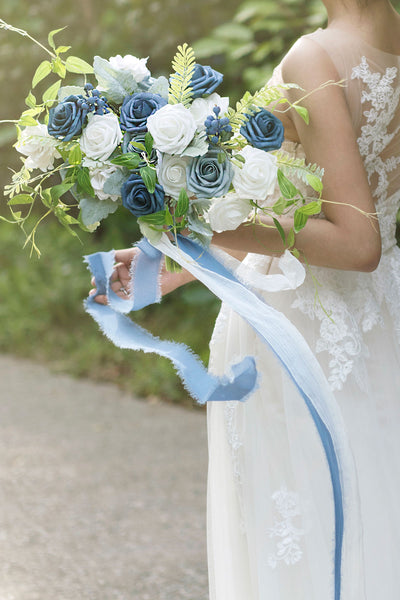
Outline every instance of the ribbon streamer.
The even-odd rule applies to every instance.
[[[86,302],[86,309],[97,322],[105,334],[119,347],[155,352],[172,360],[185,385],[192,395],[201,403],[218,400],[243,400],[254,391],[257,381],[254,358],[248,356],[240,363],[231,367],[232,375],[219,378],[207,373],[200,361],[188,348],[179,344],[159,340],[138,326],[123,314],[159,300],[158,277],[160,262],[163,254],[169,256],[206,285],[210,290],[248,322],[278,359],[296,386],[308,409],[318,431],[328,463],[332,483],[335,517],[334,588],[334,600],[341,600],[341,576],[344,533],[344,500],[349,513],[356,504],[355,495],[353,462],[346,438],[340,412],[319,363],[300,333],[283,314],[275,310],[239,280],[217,257],[188,238],[178,236],[177,246],[173,244],[164,233],[159,242],[151,244],[144,238],[138,245],[141,251],[134,267],[131,288],[134,292],[131,301],[121,299],[110,289],[109,280],[113,269],[114,253],[100,253],[86,257],[96,281],[99,294],[108,293],[109,306],[98,305],[91,296]],[[282,274],[277,282],[272,275],[268,284],[265,278],[260,286],[264,289],[288,289],[295,286],[302,276],[297,272],[292,283]]]

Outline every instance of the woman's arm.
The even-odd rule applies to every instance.
[[[330,86],[312,94],[301,103],[310,113],[309,126],[295,113],[292,117],[298,137],[304,148],[308,163],[317,163],[325,169],[323,198],[328,201],[322,205],[326,219],[309,219],[305,228],[297,234],[295,244],[310,264],[347,270],[373,271],[380,261],[381,243],[378,222],[362,213],[375,213],[375,208],[367,177],[358,147],[343,89],[339,86]],[[312,40],[301,39],[284,59],[282,72],[284,81],[297,83],[306,91],[288,90],[288,97],[292,102],[330,80],[339,81],[338,73],[326,52]],[[282,253],[285,248],[276,229],[255,225],[241,225],[238,230],[214,234],[213,243],[229,249],[273,255]],[[292,225],[292,219],[288,217],[280,220],[283,227],[288,232]],[[272,221],[265,216],[262,221],[272,225]]]

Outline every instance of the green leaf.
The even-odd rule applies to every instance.
[[[36,120],[32,117],[28,115],[25,115],[21,117],[18,123],[21,126],[25,126],[23,127],[30,126],[35,126],[38,124]]]
[[[77,177],[77,184],[78,192],[85,194],[89,194],[89,196],[93,197],[95,196],[93,188],[90,179],[89,170],[87,167],[83,167],[78,170]]]
[[[59,89],[61,85],[61,80],[58,80],[47,89],[43,94],[42,98],[44,103],[51,103],[57,100],[57,94]]]
[[[65,78],[66,74],[66,68],[60,58],[58,58],[52,62],[52,69],[54,73],[58,74],[61,78]]]
[[[132,152],[127,152],[129,153],[122,154],[115,157],[111,160],[111,163],[116,165],[123,166],[129,169],[137,169],[142,160],[139,154]]]
[[[287,235],[287,247],[290,248],[294,246],[295,242],[295,233],[293,228],[291,228]]]
[[[60,197],[71,189],[74,184],[72,182],[68,183],[63,183],[52,187],[50,190],[52,201],[53,206],[57,204]]]
[[[189,198],[187,193],[185,189],[183,187],[180,192],[177,204],[175,210],[175,217],[179,218],[183,216],[187,213],[189,206]]]
[[[285,198],[290,199],[294,197],[299,193],[296,187],[283,173],[279,168],[277,174],[279,187],[282,194]]]
[[[167,212],[166,210],[162,210],[154,213],[142,216],[138,219],[138,222],[142,222],[151,225],[165,225],[167,220]]]
[[[32,80],[32,88],[36,88],[34,87],[47,76],[52,71],[52,67],[50,61],[46,60],[39,64],[39,65],[36,70]]]
[[[60,46],[55,49],[55,53],[58,55],[66,52],[71,49],[71,46]]]
[[[54,37],[55,35],[66,28],[67,27],[64,27],[59,29],[53,30],[48,34],[48,42],[52,49],[53,48],[55,51]]]
[[[308,183],[313,189],[319,193],[321,193],[323,189],[323,184],[320,178],[317,176],[311,173],[306,173],[306,178]]]
[[[294,248],[292,248],[291,251],[292,255],[296,258],[299,259],[300,257],[300,253],[298,249]]]
[[[276,214],[280,216],[281,215],[282,215],[287,206],[287,201],[282,195],[275,203],[272,208],[275,213]]]
[[[43,191],[42,189],[41,197],[42,203],[48,208],[52,208],[52,200],[51,196],[50,189],[44,189]]]
[[[77,95],[81,94],[84,95],[84,88],[79,86],[62,86],[59,91],[58,94],[58,101],[60,102],[70,95]]]
[[[146,187],[150,194],[153,194],[155,190],[156,184],[156,170],[151,167],[147,166],[140,169],[140,174]]]
[[[275,218],[273,216],[273,221],[278,232],[285,246],[286,246],[286,236],[282,226],[279,221]]]
[[[79,144],[76,144],[69,152],[68,156],[68,160],[69,164],[74,165],[78,165],[81,163],[82,159],[82,153]]]
[[[320,201],[313,201],[298,208],[298,211],[305,215],[309,216],[319,214],[321,211],[321,206],[322,202]]]
[[[150,132],[147,132],[145,136],[145,148],[148,155],[149,156],[150,156],[153,148],[154,140]]]
[[[304,107],[298,105],[294,105],[293,107],[299,115],[304,121],[308,126],[309,123],[309,115],[308,110]]]
[[[297,233],[302,229],[303,229],[307,222],[308,218],[309,217],[302,212],[301,213],[301,209],[297,209],[294,215],[294,232]]]
[[[218,155],[218,162],[219,164],[223,164],[226,160],[226,156],[225,152],[219,152]]]
[[[34,200],[31,195],[27,194],[18,194],[8,201],[7,203],[10,207],[12,205],[25,204],[32,204]]]
[[[240,163],[245,164],[246,160],[244,156],[238,153],[234,155],[235,160],[239,162]]]
[[[35,108],[36,106],[36,99],[32,92],[30,91],[28,95],[25,99],[25,104],[30,108]]]
[[[66,60],[65,64],[67,71],[80,74],[93,73],[94,71],[92,66],[82,59],[78,57],[73,56],[69,56]]]

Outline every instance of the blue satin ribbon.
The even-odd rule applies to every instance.
[[[245,319],[276,356],[296,386],[308,409],[318,431],[328,462],[333,490],[335,515],[334,600],[341,600],[341,572],[344,529],[344,517],[341,469],[336,448],[340,436],[336,430],[336,424],[331,417],[331,403],[334,399],[318,362],[302,336],[284,315],[267,304],[256,294],[244,285],[218,260],[209,252],[188,238],[178,236],[178,249],[167,241],[153,246],[144,238],[138,244],[140,251],[135,267],[132,284],[134,291],[132,300],[123,300],[110,289],[109,279],[113,271],[114,253],[96,253],[85,258],[96,280],[98,294],[108,294],[109,306],[99,305],[91,295],[86,301],[86,310],[96,321],[107,337],[118,347],[157,353],[170,359],[173,363],[187,389],[198,402],[226,400],[245,400],[257,387],[257,375],[254,358],[248,357],[231,367],[231,376],[216,377],[207,372],[199,359],[185,346],[154,337],[123,314],[137,310],[160,300],[158,277],[162,251],[190,271],[224,302]]]

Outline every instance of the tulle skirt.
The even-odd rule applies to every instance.
[[[208,504],[208,541],[210,600],[334,600],[334,515],[332,489],[327,463],[319,438],[308,411],[293,384],[282,370],[276,359],[247,324],[227,307],[223,306],[217,321],[211,344],[210,370],[218,375],[225,372],[228,364],[247,355],[255,356],[260,376],[260,387],[245,403],[223,402],[208,403],[209,463]],[[383,325],[377,325],[363,336],[369,355],[365,360],[368,376],[362,387],[351,374],[335,397],[341,409],[354,460],[357,479],[360,522],[357,532],[361,553],[356,556],[344,553],[341,600],[398,600],[400,593],[398,588],[400,557],[400,512],[398,508],[400,489],[400,359],[399,346],[389,311],[382,305]],[[294,291],[267,295],[265,300],[290,318],[313,349],[320,333],[319,324],[292,307]],[[327,375],[329,358],[322,353],[318,358]]]

